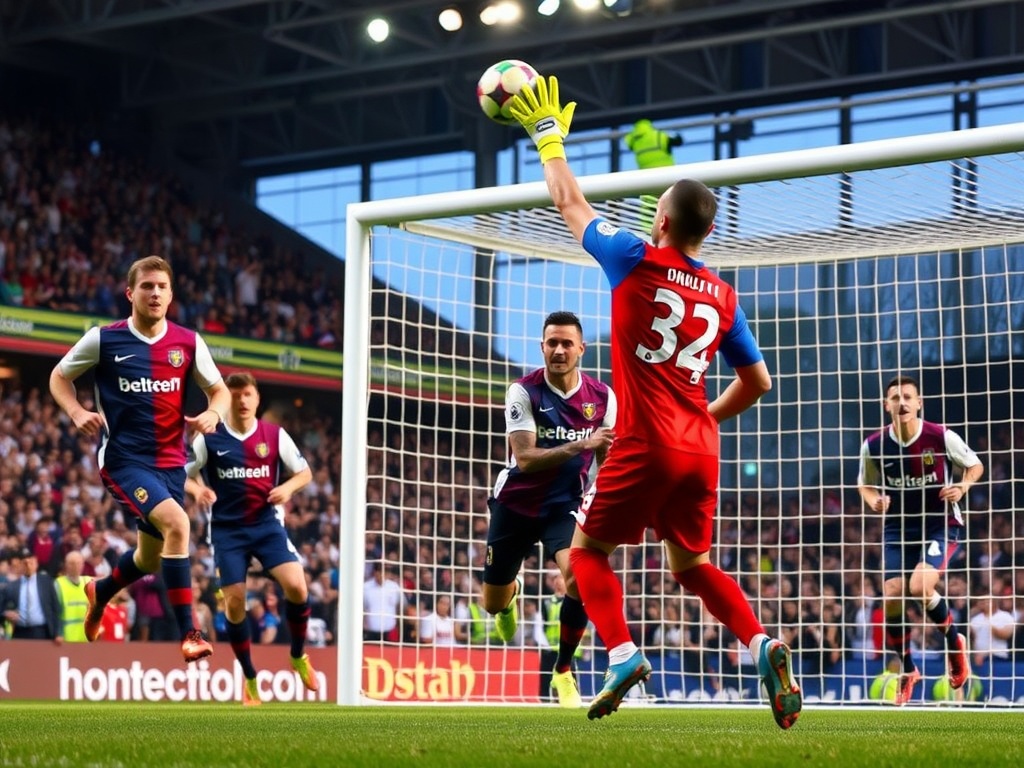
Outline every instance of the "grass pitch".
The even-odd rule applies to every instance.
[[[384,707],[347,708],[312,704],[267,704],[257,710],[218,704],[108,704],[3,702],[0,706],[0,766],[86,766],[93,768],[263,767],[294,768],[305,766],[360,768],[484,766],[491,768],[579,766],[619,768],[705,765],[720,767],[825,766],[832,768],[915,768],[919,766],[1019,766],[1024,764],[1024,723],[1020,712],[922,711],[888,708],[867,711],[811,708],[788,733],[777,729],[766,707],[736,709],[628,707],[601,721],[587,721],[584,711],[568,712],[556,708]]]

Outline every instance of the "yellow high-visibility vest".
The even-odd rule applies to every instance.
[[[84,627],[84,622],[88,609],[88,602],[85,592],[85,585],[91,578],[87,576],[82,576],[78,584],[74,584],[67,576],[62,575],[55,580],[61,607],[61,614],[59,618],[62,624],[62,634],[66,642],[87,642]]]

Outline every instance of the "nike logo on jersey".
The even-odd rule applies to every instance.
[[[552,407],[544,408],[539,408],[539,411],[543,413],[548,412],[554,409],[553,405]]]
[[[230,450],[217,450],[216,453],[217,456],[220,457],[230,453]]]
[[[130,354],[126,355],[114,355],[114,363],[119,363],[134,357],[137,356],[134,354]]]

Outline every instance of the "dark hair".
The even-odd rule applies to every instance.
[[[717,211],[717,201],[713,192],[701,182],[690,179],[680,179],[668,190],[665,202],[665,210],[669,220],[669,230],[672,240],[677,244],[700,244],[707,235],[714,222]]]
[[[230,373],[224,380],[226,387],[230,390],[241,389],[247,386],[251,386],[258,389],[257,383],[255,377],[250,373],[245,371]]]
[[[889,390],[894,387],[901,387],[904,385],[911,385],[914,387],[918,394],[920,394],[920,388],[917,380],[912,377],[904,375],[898,375],[889,380],[885,388],[885,393],[888,393]]]
[[[545,319],[543,325],[542,330],[552,325],[559,326],[563,326],[574,325],[579,331],[582,337],[583,332],[581,323],[579,319],[574,313],[567,311],[556,311],[549,314]]]

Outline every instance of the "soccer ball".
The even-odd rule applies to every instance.
[[[480,106],[485,115],[496,122],[505,125],[511,125],[517,123],[509,111],[512,99],[525,84],[534,86],[539,75],[533,67],[521,60],[509,59],[498,62],[487,69],[480,78],[477,85],[477,95]]]
[[[899,689],[899,674],[893,673],[883,673],[876,677],[871,683],[868,694],[869,699],[893,702],[896,700],[897,693]]]
[[[982,681],[975,675],[971,674],[963,687],[958,690],[952,690],[946,677],[938,678],[933,686],[932,693],[932,699],[942,702],[959,701],[979,701],[984,694],[984,687]]]

